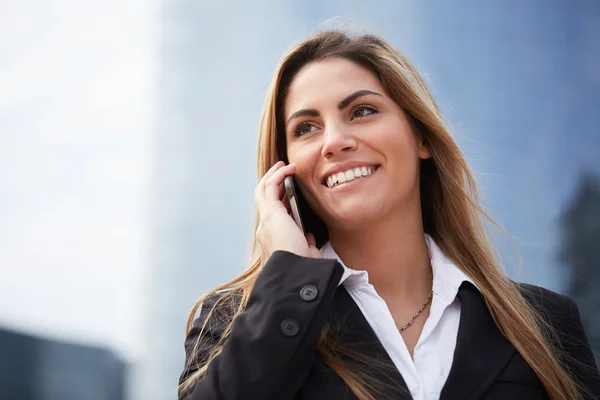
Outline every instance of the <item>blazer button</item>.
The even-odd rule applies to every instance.
[[[299,330],[300,329],[299,324],[296,320],[292,319],[286,319],[281,322],[280,326],[280,330],[284,336],[291,337],[295,336],[298,334]]]
[[[318,293],[318,289],[313,285],[305,285],[300,291],[300,298],[305,301],[308,302],[312,301],[317,297]]]

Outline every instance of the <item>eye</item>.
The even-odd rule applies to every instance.
[[[366,105],[360,105],[356,107],[352,110],[351,117],[351,119],[359,118],[378,113],[377,109],[375,107],[368,105],[364,104]]]
[[[312,132],[317,129],[315,126],[308,123],[300,123],[295,129],[294,133],[296,137],[299,137]]]

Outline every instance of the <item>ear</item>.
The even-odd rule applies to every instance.
[[[428,159],[432,157],[429,148],[424,142],[422,138],[418,138],[418,157],[423,160]]]

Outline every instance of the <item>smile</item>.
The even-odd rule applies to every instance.
[[[325,179],[325,184],[330,188],[336,187],[360,178],[366,177],[370,175],[377,170],[377,166],[363,166],[353,168],[346,171],[336,173],[329,176]]]

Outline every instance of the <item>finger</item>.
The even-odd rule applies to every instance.
[[[286,175],[291,175],[295,172],[296,168],[296,164],[290,164],[280,168],[271,175],[265,183],[265,198],[267,201],[272,200],[270,201],[280,200],[282,196],[283,185],[283,181]]]
[[[309,247],[313,248],[312,247],[316,248],[316,241],[315,236],[311,233],[305,234],[307,242],[309,246]]]
[[[265,174],[261,179],[259,182],[259,185],[264,184],[273,174],[276,171],[280,168],[284,166],[286,164],[282,161],[279,161],[273,165]]]
[[[267,207],[271,207],[273,203],[271,202],[276,201],[283,202],[285,197],[286,199],[287,197],[285,194],[285,187],[283,181],[274,189],[271,184],[267,184],[265,191],[264,196],[262,200]]]
[[[279,161],[273,165],[261,179],[255,189],[254,194],[257,207],[259,210],[259,214],[264,203],[264,199],[265,185],[266,181],[272,176],[274,172],[285,165],[283,161]]]
[[[287,167],[283,161],[279,161],[272,167],[267,172],[263,177],[257,186],[255,190],[255,194],[258,192],[259,195],[261,195],[265,192],[267,184],[272,178],[273,175],[282,168],[286,168]]]
[[[316,240],[315,236],[311,233],[308,233],[306,236],[307,242],[309,246],[309,251],[310,257],[315,258],[321,258],[322,256],[321,251],[317,248],[316,244]]]

